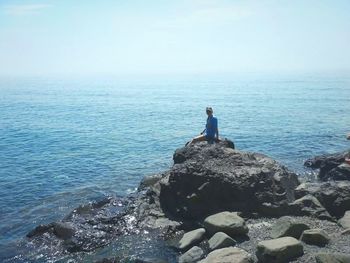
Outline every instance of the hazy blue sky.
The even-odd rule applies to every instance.
[[[28,0],[24,1],[8,0],[0,0],[0,74],[130,74],[247,72],[302,71],[325,71],[350,70],[350,0],[343,0],[193,0],[101,0],[97,1],[59,0]]]

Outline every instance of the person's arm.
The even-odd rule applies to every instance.
[[[205,129],[200,133],[201,135],[204,134],[204,132],[207,130]]]

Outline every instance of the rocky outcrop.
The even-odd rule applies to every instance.
[[[302,197],[307,195],[311,195],[317,198],[317,199],[327,210],[331,215],[337,218],[342,217],[347,210],[350,210],[350,181],[330,181],[328,182],[321,182],[305,183],[301,184],[296,188],[295,193],[296,198]]]
[[[202,262],[254,262],[252,255],[259,241],[272,237],[292,236],[299,238],[301,232],[308,227],[297,221],[288,219],[282,227],[274,217],[288,216],[301,218],[314,228],[324,225],[319,219],[333,220],[332,224],[328,221],[327,225],[332,229],[343,229],[336,224],[332,217],[341,218],[350,207],[350,181],[337,181],[306,183],[300,184],[296,174],[265,155],[235,150],[232,142],[226,140],[216,144],[198,143],[177,150],[174,155],[174,165],[167,171],[143,179],[136,193],[121,199],[110,198],[80,206],[60,221],[38,226],[26,236],[33,241],[54,244],[65,252],[91,251],[108,244],[122,235],[138,235],[144,231],[149,233],[153,231],[160,237],[169,240],[175,236],[177,238],[175,247],[181,250],[174,250],[177,255],[184,252],[178,259],[184,262],[198,261],[208,255]],[[257,256],[264,262],[279,262],[302,254],[303,247],[291,237],[262,241],[258,246]],[[271,220],[272,230],[266,225],[256,222],[250,225],[245,223],[254,220]],[[338,240],[339,245],[345,244],[340,238],[347,240],[347,235],[339,235]],[[236,243],[247,251],[231,247]],[[184,233],[181,242],[179,232]],[[317,218],[317,225],[311,224]],[[307,250],[314,246],[304,246]],[[303,262],[309,262],[306,256]],[[320,163],[315,161],[315,167]],[[263,230],[257,230],[258,226]]]
[[[171,169],[169,175],[160,181],[160,192],[159,199],[163,210],[167,212],[170,216],[188,219],[199,219],[214,213],[222,211],[232,211],[255,212],[259,210],[263,203],[267,202],[275,204],[282,202],[290,202],[294,200],[294,195],[293,190],[299,183],[297,175],[293,173],[267,156],[261,154],[244,152],[232,149],[229,143],[225,142],[215,144],[199,143],[187,146],[176,151],[174,155],[174,165]]]
[[[304,165],[313,169],[319,169],[319,173],[318,176],[320,180],[326,181],[330,179],[337,180],[350,180],[350,165],[345,163],[344,164],[345,158],[350,158],[350,151],[345,151],[341,153],[329,154],[314,157],[305,161]]]

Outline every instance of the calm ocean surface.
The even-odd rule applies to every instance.
[[[238,149],[265,153],[298,172],[303,178],[309,178],[308,172],[302,168],[304,159],[320,154],[340,151],[350,148],[350,142],[345,139],[346,133],[350,132],[350,76],[295,75],[281,76],[200,77],[120,80],[106,78],[82,79],[28,78],[18,79],[4,78],[0,80],[0,255],[13,254],[14,244],[36,225],[59,219],[77,205],[105,196],[122,196],[134,191],[142,177],[167,169],[172,163],[172,155],[175,149],[203,130],[206,118],[205,107],[211,105],[219,121],[220,135],[234,140]]]

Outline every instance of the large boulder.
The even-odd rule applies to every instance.
[[[199,263],[253,263],[254,261],[252,257],[249,253],[242,249],[234,247],[229,247],[227,248],[218,249],[208,254],[208,256],[203,260],[199,261]]]
[[[209,216],[204,220],[203,225],[210,235],[213,235],[218,232],[223,232],[232,237],[239,235],[244,235],[248,233],[248,227],[247,227],[244,219],[237,215],[237,213],[233,212],[228,212],[226,211]]]
[[[325,181],[330,179],[337,180],[350,180],[350,165],[344,163],[345,159],[346,158],[350,157],[350,151],[344,151],[344,152],[332,154],[327,154],[319,156],[309,159],[305,161],[304,165],[313,169],[319,169],[319,173],[318,175],[321,180]]]
[[[276,238],[288,236],[293,237],[297,239],[299,239],[304,230],[309,229],[309,226],[305,224],[298,220],[296,220],[289,216],[285,216],[278,219],[277,221],[272,227],[270,235],[271,238]]]
[[[330,239],[330,238],[326,232],[324,230],[320,229],[309,229],[304,231],[301,237],[301,240],[306,243],[311,245],[324,246],[329,243]]]
[[[342,217],[347,210],[350,210],[350,181],[331,181],[327,182],[304,183],[299,185],[295,190],[295,194],[296,198],[302,197],[309,194],[317,198],[320,202],[332,216],[338,218]]]
[[[214,213],[221,211],[233,211],[256,212],[264,202],[277,203],[284,201],[290,202],[294,200],[294,190],[299,183],[297,175],[267,156],[261,154],[244,152],[233,149],[227,141],[214,144],[210,144],[203,142],[189,145],[176,151],[174,155],[174,165],[170,171],[170,175],[164,178],[160,182],[160,203],[164,211],[166,211],[172,216],[188,219],[199,219]]]
[[[262,241],[258,243],[256,255],[260,262],[273,263],[283,263],[288,262],[293,259],[303,255],[303,247],[301,243],[296,239],[292,237],[284,237],[275,239]]]
[[[204,228],[198,228],[200,229],[193,230],[184,234],[182,238],[181,238],[179,242],[178,247],[181,250],[187,250],[187,249],[195,244],[196,244],[203,240],[205,233],[206,232]]]

